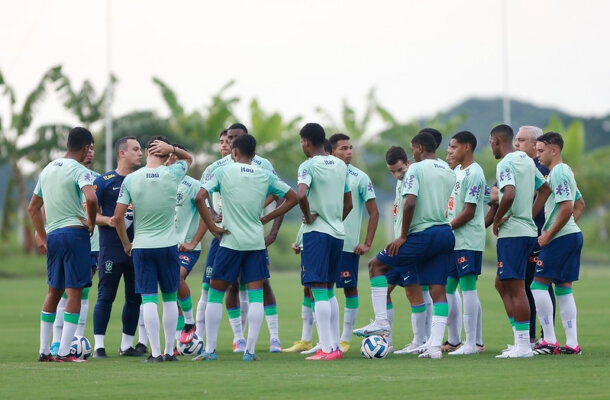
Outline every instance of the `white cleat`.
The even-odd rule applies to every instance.
[[[308,350],[301,351],[300,354],[314,354],[320,350],[321,349],[321,345],[322,344],[318,343],[310,349]]]
[[[420,358],[438,359],[442,358],[442,352],[440,348],[441,347],[429,347],[422,353],[417,357]]]
[[[534,352],[530,349],[525,350],[527,351],[522,351],[518,349],[514,348],[514,349],[510,351],[504,352],[501,354],[496,356],[495,358],[530,358],[534,356]]]
[[[394,354],[400,354],[398,355],[409,354],[420,354],[419,348],[423,345],[420,345],[416,344],[412,342],[408,344],[403,348],[394,352]]]
[[[391,332],[391,328],[390,324],[386,321],[382,322],[378,322],[377,320],[371,320],[370,324],[358,329],[353,330],[353,334],[357,336],[366,337],[374,335],[384,336],[388,336]]]

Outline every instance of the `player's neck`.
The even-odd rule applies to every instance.
[[[553,169],[556,166],[562,163],[562,159],[560,157],[558,158],[552,160],[552,162],[546,167],[550,170],[549,171]]]
[[[465,169],[467,168],[474,163],[474,159],[471,157],[467,158],[464,158],[460,164],[461,164],[461,169]]]

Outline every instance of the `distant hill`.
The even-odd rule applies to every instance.
[[[521,101],[511,100],[511,125],[516,132],[521,125],[532,125],[544,128],[552,115],[557,115],[566,125],[576,118],[582,120],[585,126],[586,135],[585,152],[601,147],[610,145],[610,114],[602,118],[587,118],[575,115],[571,115],[554,108],[541,107]],[[466,122],[457,130],[468,130],[474,133],[481,143],[487,143],[491,128],[502,121],[502,98],[471,98],[445,111],[440,111],[443,121],[453,116],[461,114],[466,114]]]

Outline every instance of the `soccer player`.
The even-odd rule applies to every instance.
[[[97,201],[93,187],[93,179],[89,170],[82,165],[94,143],[91,133],[86,128],[76,127],[69,132],[67,144],[67,152],[64,157],[51,162],[42,170],[29,205],[28,211],[41,243],[41,250],[47,254],[48,291],[41,313],[40,334],[40,354],[37,361],[82,362],[70,353],[70,346],[78,325],[83,287],[91,287],[91,250],[90,239],[95,227]],[[57,305],[65,289],[67,296],[67,300],[64,313],[64,325],[57,357],[50,355],[50,341]],[[45,203],[46,229],[41,209]],[[81,202],[84,195],[87,207],[85,211]]]
[[[123,246],[115,228],[113,218],[121,186],[126,176],[142,165],[142,149],[136,137],[129,136],[118,139],[115,143],[115,151],[117,155],[117,167],[96,178],[94,185],[99,204],[98,215],[96,221],[100,231],[100,267],[98,290],[98,296],[93,315],[94,323],[94,337],[95,341],[93,358],[107,358],[105,346],[105,336],[111,313],[113,303],[116,297],[121,278],[123,276],[125,300],[122,313],[122,333],[121,344],[118,352],[119,356],[142,356],[143,352],[134,350],[133,344],[135,332],[138,324],[141,297],[135,290],[134,268],[132,258],[123,252]],[[133,208],[130,207],[126,217],[129,225],[127,231],[129,239],[133,241]]]
[[[485,230],[484,199],[486,183],[483,171],[479,164],[474,161],[474,153],[477,143],[476,137],[470,131],[461,131],[452,136],[448,150],[448,155],[455,164],[456,182],[448,204],[448,217],[455,236],[455,245],[448,275],[453,279],[448,280],[447,291],[455,293],[458,281],[463,297],[463,319],[466,336],[465,344],[449,354],[454,355],[462,355],[477,354],[477,330],[480,307],[476,284],[478,276],[481,272],[482,256],[485,246],[486,231]],[[461,325],[457,328],[461,330]]]
[[[403,274],[414,268],[419,283],[429,285],[434,309],[432,321],[431,334],[426,343],[426,348],[419,357],[424,358],[442,358],[441,346],[447,319],[448,309],[445,288],[450,255],[455,243],[455,239],[445,215],[447,205],[451,191],[455,183],[455,175],[445,162],[439,162],[435,153],[436,143],[432,134],[424,132],[416,135],[410,143],[415,163],[411,164],[405,175],[402,225],[400,235],[368,263],[375,320],[368,325],[354,331],[358,336],[387,335],[391,331],[387,316],[386,304],[388,285],[386,274],[390,269],[395,269]]]
[[[207,231],[205,224],[199,216],[195,203],[195,199],[200,187],[199,181],[187,175],[179,183],[176,199],[176,226],[179,238],[178,256],[180,263],[180,283],[178,291],[178,303],[183,315],[179,315],[178,331],[181,331],[178,338],[181,343],[187,344],[192,341],[196,328],[193,313],[193,307],[190,289],[185,280],[199,259],[201,251],[201,240]],[[172,165],[178,160],[175,154],[170,154],[165,165]],[[174,144],[176,148],[186,150],[182,145]]]
[[[529,157],[533,159],[537,168],[546,179],[549,173],[549,169],[538,161],[536,148],[537,138],[543,134],[542,129],[534,126],[521,126],[515,137],[515,149],[526,153]],[[536,309],[533,295],[530,287],[533,281],[534,274],[539,255],[541,248],[536,241],[534,248],[530,254],[526,268],[525,289],[530,309],[530,346],[534,348],[536,341]],[[540,236],[545,220],[544,210],[542,210],[533,218],[537,228],[538,237]],[[555,314],[555,296],[552,286],[549,286],[549,293],[553,306],[553,317]]]
[[[173,352],[173,346],[178,316],[177,295],[180,279],[180,267],[177,255],[179,238],[175,228],[175,210],[177,189],[192,161],[192,156],[186,151],[171,145],[165,137],[156,136],[149,140],[146,147],[146,166],[128,175],[122,183],[113,219],[125,253],[133,257],[136,292],[141,294],[144,314],[144,319],[151,349],[151,354],[145,362],[178,361]],[[165,340],[165,348],[162,354],[160,344],[160,324],[157,308],[159,285],[163,304],[163,325]],[[130,204],[134,209],[134,233],[133,244],[128,236],[124,218]],[[173,152],[179,160],[171,166],[162,165]]]
[[[336,282],[336,288],[343,288],[346,300],[345,304],[343,329],[340,339],[340,345],[342,352],[348,352],[350,345],[350,338],[357,316],[359,303],[357,286],[358,278],[358,271],[360,256],[368,252],[373,242],[379,219],[379,215],[374,188],[368,175],[351,164],[353,147],[348,136],[340,132],[331,136],[329,140],[332,146],[332,155],[340,159],[348,166],[349,184],[352,195],[353,209],[344,220],[345,235],[340,269]],[[363,211],[365,207],[369,216],[364,242],[360,244],[360,235]]]
[[[314,310],[321,349],[306,360],[332,360],[342,358],[339,342],[340,338],[339,309],[333,286],[339,271],[343,246],[344,228],[343,221],[352,209],[352,199],[349,186],[347,164],[332,155],[326,155],[324,148],[325,132],[322,126],[316,123],[307,123],[300,130],[301,144],[304,154],[309,158],[298,167],[298,189],[299,205],[303,214],[303,248],[301,254],[301,282],[303,286],[311,286],[314,302]]]
[[[206,346],[204,352],[194,360],[217,360],[216,346],[219,327],[222,316],[222,301],[226,290],[238,278],[247,285],[249,298],[248,329],[246,348],[243,357],[243,361],[257,361],[255,346],[263,319],[263,282],[269,275],[263,224],[286,213],[297,203],[297,194],[274,174],[251,163],[255,154],[256,141],[253,136],[245,134],[237,137],[232,143],[232,155],[235,162],[219,168],[203,183],[195,201],[198,209],[209,230],[215,235],[222,237],[214,261],[205,318],[206,322]],[[220,191],[223,201],[223,228],[215,225],[210,211],[205,203],[210,192]],[[286,199],[281,206],[261,217],[266,199],[270,193]]]
[[[530,312],[524,285],[526,265],[536,239],[536,227],[532,219],[542,208],[550,192],[549,187],[531,159],[523,151],[515,151],[513,144],[513,130],[509,125],[501,124],[492,129],[490,135],[490,144],[494,157],[499,160],[496,171],[496,178],[498,189],[499,204],[493,220],[493,233],[498,236],[497,247],[498,266],[496,280],[496,287],[500,294],[514,334],[514,343],[496,358],[525,358],[533,356],[529,340],[529,322]],[[537,189],[539,195],[531,206]]]
[[[543,333],[544,339],[535,346],[534,353],[538,355],[549,354],[561,354],[580,355],[581,351],[577,336],[577,309],[572,290],[573,282],[578,280],[580,265],[580,256],[583,244],[583,236],[575,220],[574,209],[578,200],[584,209],[584,202],[577,188],[573,173],[569,166],[562,161],[563,140],[560,134],[553,132],[548,132],[538,138],[537,151],[539,161],[549,169],[548,182],[551,188],[551,193],[545,205],[546,221],[537,242],[542,249],[540,253],[531,287]],[[555,334],[553,312],[553,308],[548,289],[554,282],[562,322],[566,337],[566,346],[560,347]]]

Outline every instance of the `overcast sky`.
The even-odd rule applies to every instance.
[[[315,108],[319,105],[338,118],[343,99],[362,111],[368,89],[376,87],[377,97],[400,121],[433,114],[472,96],[496,97],[503,94],[502,0],[367,0],[217,0],[211,1],[113,0],[110,7],[111,69],[119,78],[112,114],[121,115],[134,110],[153,109],[166,116],[167,110],[151,77],[159,77],[175,90],[187,110],[201,109],[227,81],[237,81],[228,94],[241,96],[243,106],[237,112],[246,120],[245,101],[257,96],[264,110],[281,112],[287,119],[299,115],[316,120]],[[585,116],[600,116],[610,113],[610,51],[610,1],[598,0],[574,1],[506,0],[508,71],[508,89],[511,97]],[[49,67],[60,63],[75,85],[89,78],[99,91],[106,85],[107,4],[105,0],[0,0],[0,69],[21,102]],[[52,95],[41,108],[39,120],[67,120]]]

